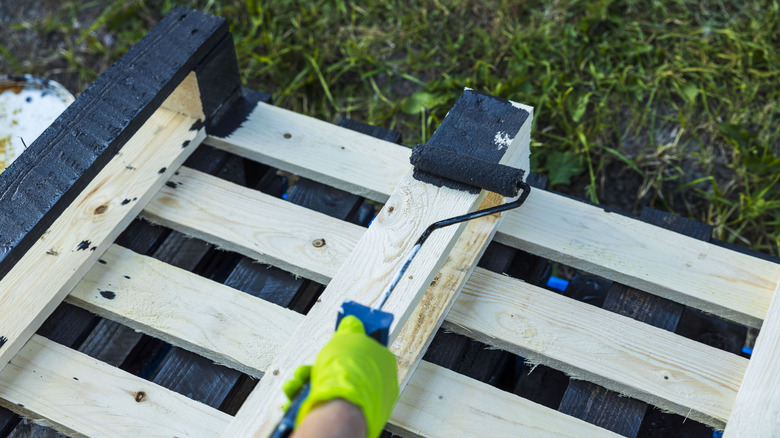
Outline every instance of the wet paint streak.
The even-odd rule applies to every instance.
[[[77,248],[77,250],[81,251],[82,250],[86,250],[90,248],[91,242],[87,240],[84,240],[80,242]]]

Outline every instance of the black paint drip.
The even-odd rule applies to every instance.
[[[87,240],[84,240],[80,242],[77,248],[77,250],[81,251],[82,250],[86,250],[90,248],[90,246],[91,242]]]

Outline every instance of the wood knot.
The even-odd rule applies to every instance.
[[[136,393],[134,393],[134,398],[136,402],[142,402],[146,399],[146,395],[144,391],[139,391]]]
[[[326,244],[325,240],[321,238],[320,238],[312,241],[312,245],[317,248],[319,248],[325,246]]]
[[[95,209],[94,212],[97,215],[105,213],[108,209],[108,206],[106,205],[101,205]]]
[[[395,208],[393,206],[389,206],[387,211],[388,213],[389,214],[394,212]]]
[[[290,133],[286,133],[282,136],[286,139],[290,139],[292,136]]]
[[[273,370],[272,374],[275,376],[278,376],[280,373],[280,371],[278,370]]]

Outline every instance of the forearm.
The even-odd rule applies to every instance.
[[[343,399],[334,399],[317,406],[307,415],[293,433],[292,438],[365,438],[367,433],[366,421],[361,410],[355,405]]]

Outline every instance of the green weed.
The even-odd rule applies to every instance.
[[[218,1],[125,0],[111,2],[93,22],[79,30],[53,30],[53,22],[40,23],[42,32],[68,32],[82,51],[62,53],[71,66],[87,78],[98,74],[78,66],[86,55],[115,60],[177,3],[229,18],[243,77],[248,86],[272,92],[279,105],[329,121],[347,117],[402,131],[408,144],[426,141],[466,86],[536,107],[531,147],[534,170],[550,177],[551,187],[595,200],[604,199],[618,178],[636,181],[616,207],[636,211],[644,204],[675,211],[716,226],[716,237],[777,254],[780,240],[780,194],[777,169],[780,146],[779,110],[780,22],[777,2],[697,1],[517,1],[378,0],[359,2],[332,0]],[[58,20],[67,24],[82,6],[69,0]],[[111,34],[116,43],[108,48],[98,34]]]

